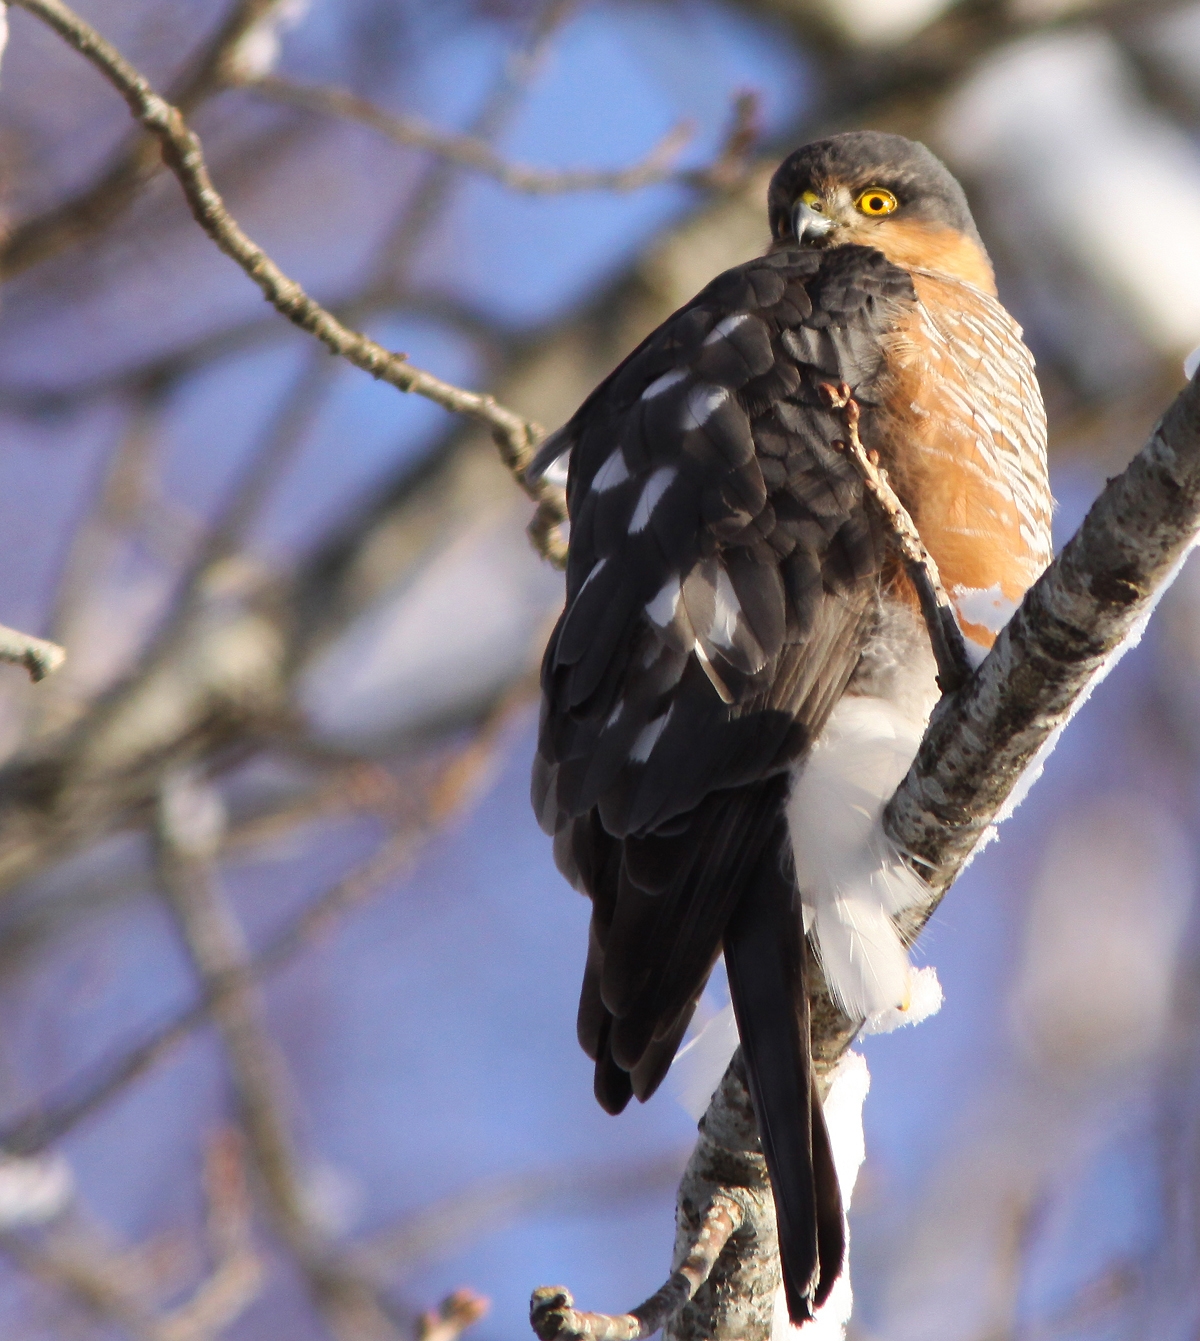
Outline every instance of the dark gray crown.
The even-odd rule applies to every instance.
[[[783,239],[789,231],[792,205],[806,189],[818,190],[830,183],[844,184],[852,191],[871,186],[884,186],[895,195],[905,216],[955,229],[979,241],[979,236],[963,189],[943,163],[924,145],[901,136],[873,131],[854,131],[816,141],[793,152],[774,173],[767,197],[773,237]]]

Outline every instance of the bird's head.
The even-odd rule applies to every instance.
[[[826,247],[854,244],[875,247],[899,266],[949,273],[994,294],[994,276],[961,186],[941,161],[924,146],[897,135],[862,130],[810,143],[789,156],[773,175],[767,198],[774,247]]]

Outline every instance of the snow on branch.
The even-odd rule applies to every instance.
[[[1124,650],[1137,642],[1157,600],[1178,570],[1200,532],[1200,375],[1179,394],[1128,469],[1108,482],[1075,535],[1030,591],[969,683],[939,703],[913,766],[885,809],[884,828],[931,888],[926,903],[896,919],[908,944],[914,941],[958,873],[1030,786],[1063,727]],[[701,1137],[678,1190],[676,1269],[691,1254],[712,1210],[729,1196],[741,1197],[742,1219],[726,1243],[707,1282],[690,1282],[691,1294],[671,1316],[660,1319],[667,1341],[766,1341],[772,1334],[774,1299],[780,1278],[772,1197],[744,1198],[759,1145],[737,1051],[701,1122]],[[646,1334],[632,1329],[629,1316],[580,1313],[564,1287],[534,1292],[530,1320],[541,1341],[596,1341]],[[815,968],[812,996],[813,1052],[823,1087],[862,1024],[839,1011]]]

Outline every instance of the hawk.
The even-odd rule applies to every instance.
[[[812,1072],[806,981],[815,954],[835,999],[855,1020],[908,1003],[909,964],[892,916],[921,899],[922,887],[882,832],[881,809],[911,763],[940,689],[930,638],[886,520],[843,447],[848,431],[829,389],[845,385],[859,406],[861,443],[878,458],[938,567],[976,662],[1051,556],[1044,408],[1020,328],[997,300],[993,271],[960,185],[928,148],[895,135],[857,131],[810,143],[784,160],[769,185],[770,250],[718,277],[632,351],[537,454],[534,473],[566,460],[570,528],[565,607],[545,651],[533,802],[561,870],[593,903],[577,1033],[595,1064],[595,1096],[610,1113],[651,1095],[670,1066],[717,956],[724,953],[748,1082],[776,1202],[786,1302],[794,1323],[812,1318],[843,1266],[844,1210]]]

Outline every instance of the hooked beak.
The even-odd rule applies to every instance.
[[[796,242],[801,245],[807,240],[815,240],[828,234],[834,225],[828,215],[819,212],[803,201],[798,201],[792,211],[792,221]]]

